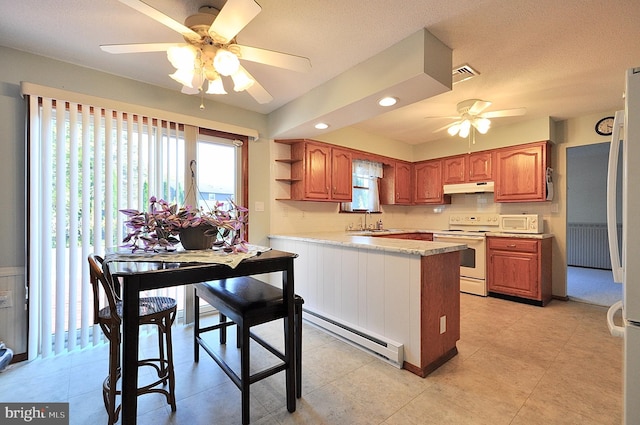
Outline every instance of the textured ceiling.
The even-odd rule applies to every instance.
[[[261,113],[268,114],[360,63],[424,28],[453,50],[453,67],[467,63],[481,73],[479,77],[455,85],[452,91],[413,104],[357,124],[359,128],[408,143],[420,143],[447,136],[445,132],[432,132],[451,121],[424,117],[455,115],[457,102],[472,97],[494,102],[488,110],[526,107],[526,116],[496,119],[493,126],[548,116],[558,120],[622,107],[623,76],[626,68],[640,65],[640,3],[636,0],[482,0],[471,2],[464,0],[397,0],[257,0],[263,10],[237,37],[239,43],[309,57],[313,71],[303,74],[248,62],[243,64],[274,97],[274,102],[260,106],[248,94],[232,92],[214,100]],[[99,50],[101,44],[164,42],[182,42],[181,36],[116,0],[89,1],[85,0],[0,0],[0,45],[26,51],[179,91],[180,86],[167,76],[173,70],[163,53],[112,55]],[[221,8],[225,0],[146,0],[148,4],[181,22],[205,4]]]

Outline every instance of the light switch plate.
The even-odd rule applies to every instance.
[[[260,201],[256,201],[254,205],[254,211],[259,212],[265,211],[264,210],[265,206],[264,202]]]

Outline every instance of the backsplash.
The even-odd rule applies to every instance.
[[[545,218],[545,232],[550,232],[548,221],[553,203],[547,202],[512,203],[494,203],[492,192],[483,194],[459,194],[453,195],[451,204],[443,205],[401,206],[383,206],[381,214],[372,214],[367,217],[367,224],[375,222],[382,218],[385,228],[411,228],[441,230],[448,228],[448,218],[450,214],[475,213],[519,214],[523,213],[540,214]],[[351,224],[355,227],[364,222],[365,214],[357,213],[338,213],[339,205],[335,203],[296,201],[273,201],[273,212],[270,234],[288,234],[304,232],[320,232],[343,231]]]

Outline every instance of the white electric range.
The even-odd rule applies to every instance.
[[[460,291],[482,296],[487,296],[486,275],[486,232],[499,231],[499,214],[487,213],[466,213],[464,214],[454,214],[449,217],[449,229],[441,231],[434,232],[434,241],[461,243],[467,244],[468,249],[461,251],[460,284]]]

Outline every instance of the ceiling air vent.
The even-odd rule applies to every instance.
[[[467,80],[476,76],[480,74],[470,66],[467,64],[465,64],[452,70],[452,83],[455,84]]]

